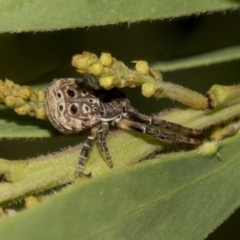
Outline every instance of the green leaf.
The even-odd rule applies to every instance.
[[[0,20],[0,26],[1,32],[5,32],[9,31],[13,32],[28,31],[44,31],[52,29],[59,29],[80,27],[98,25],[103,25],[124,22],[137,22],[135,21],[169,18],[194,14],[202,12],[231,9],[240,7],[238,2],[223,0],[216,0],[212,1],[204,0],[200,1],[194,0],[187,2],[172,0],[164,0],[139,1],[136,3],[135,1],[127,0],[122,1],[116,0],[99,1],[95,0],[76,0],[64,1],[54,0],[50,1],[36,0],[32,1],[13,0],[9,1],[1,1]]]
[[[224,48],[201,54],[199,54],[189,57],[186,58],[169,61],[163,62],[157,62],[152,65],[152,69],[153,68],[162,72],[174,71],[182,69],[206,66],[219,63],[231,61],[240,59],[240,46],[234,46],[232,47]]]
[[[44,137],[49,137],[53,135],[53,133],[56,133],[49,122],[36,119],[33,119],[27,116],[20,116],[16,114],[13,110],[5,107],[4,106],[0,106],[1,117],[0,120],[0,138],[26,138],[37,137],[35,138]]]
[[[6,239],[54,239],[58,240],[67,239],[174,239],[202,239],[226,218],[238,205],[240,195],[239,188],[239,177],[240,163],[237,149],[239,148],[240,136],[236,136],[222,142],[218,150],[218,146],[210,158],[205,155],[208,151],[207,145],[203,148],[188,152],[176,153],[158,157],[157,159],[138,164],[130,168],[113,172],[109,174],[78,184],[47,200],[38,206],[23,212],[11,219],[7,220],[0,225],[1,238]]]

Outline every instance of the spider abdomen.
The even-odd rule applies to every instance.
[[[50,121],[56,129],[63,133],[76,133],[91,127],[95,124],[100,121],[101,117],[100,112],[100,103],[99,99],[94,94],[95,90],[87,86],[82,84],[78,80],[70,78],[65,79],[58,79],[52,82],[52,83],[48,88],[46,92],[45,106],[45,110],[48,117]]]

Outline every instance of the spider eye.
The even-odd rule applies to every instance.
[[[78,110],[76,106],[75,105],[71,105],[70,110],[70,111],[72,114],[76,114]]]
[[[57,97],[60,98],[61,98],[61,94],[59,93],[57,93]]]
[[[75,96],[75,92],[73,90],[69,89],[68,88],[67,93],[69,97],[74,97]]]
[[[63,109],[63,105],[59,105],[59,110],[62,111]]]
[[[92,103],[94,101],[91,99],[89,99],[89,102]]]

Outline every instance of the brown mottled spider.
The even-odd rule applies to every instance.
[[[171,142],[181,142],[196,145],[200,144],[199,140],[189,137],[176,134],[158,129],[157,127],[172,131],[180,132],[184,134],[195,135],[199,135],[202,131],[189,128],[173,123],[142,114],[132,107],[125,95],[116,89],[113,89],[108,91],[101,88],[98,84],[97,78],[89,75],[86,75],[79,79],[70,78],[54,80],[47,89],[46,94],[45,107],[46,113],[50,121],[56,129],[65,134],[78,133],[88,128],[92,128],[91,133],[83,145],[79,159],[77,171],[80,175],[83,172],[84,166],[94,142],[97,141],[99,149],[104,158],[110,167],[114,166],[106,144],[106,137],[110,124],[119,128],[138,132]]]

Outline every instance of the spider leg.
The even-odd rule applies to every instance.
[[[127,109],[127,111],[124,117],[124,118],[128,119],[142,123],[158,127],[172,130],[178,132],[180,132],[191,135],[199,135],[201,134],[201,130],[194,129],[186,127],[183,126],[175,123],[169,122],[165,120],[159,119],[155,117],[148,116],[140,113],[136,110],[133,108],[129,108],[131,109]]]
[[[112,124],[122,129],[124,129],[138,132],[161,139],[166,141],[180,143],[178,142],[196,145],[199,145],[201,142],[198,140],[190,137],[179,135],[172,133],[166,132],[159,129],[148,127],[148,126],[141,123],[136,122],[125,119],[118,119],[120,118],[113,120]]]
[[[98,147],[103,157],[106,161],[110,168],[111,167],[112,169],[113,165],[113,162],[111,156],[110,156],[108,148],[106,142],[106,136],[109,129],[109,124],[106,122],[102,122],[98,130],[97,141]]]
[[[90,137],[89,135],[86,141],[85,141],[80,154],[78,164],[77,171],[79,175],[81,175],[83,171],[86,161],[92,148],[97,136],[98,130],[98,126],[94,126],[91,131]]]

